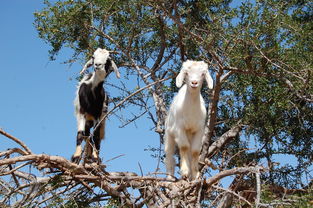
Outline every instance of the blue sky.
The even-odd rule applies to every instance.
[[[34,19],[33,12],[41,10],[44,6],[42,1],[9,0],[0,2],[3,9],[0,15],[0,60],[1,64],[0,69],[0,128],[23,141],[34,153],[38,154],[42,153],[63,156],[69,160],[75,149],[76,139],[76,122],[73,104],[77,83],[75,79],[82,67],[82,63],[76,63],[70,66],[61,63],[72,55],[66,50],[59,55],[56,61],[49,61],[48,46],[43,40],[39,39],[36,29],[33,25]],[[126,155],[106,163],[108,171],[132,171],[140,173],[139,162],[144,174],[154,172],[157,165],[157,160],[151,157],[149,152],[143,150],[151,146],[157,147],[159,143],[158,135],[150,130],[152,124],[143,119],[137,121],[137,129],[133,124],[123,128],[117,128],[122,124],[112,115],[107,122],[106,132],[106,139],[102,142],[100,155],[104,161],[122,154]],[[0,151],[17,146],[4,136],[0,135]],[[114,74],[110,74],[109,81],[115,82],[116,78]],[[161,166],[162,170],[164,173],[164,166]]]

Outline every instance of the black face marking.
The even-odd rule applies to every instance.
[[[110,72],[110,69],[112,65],[111,60],[112,59],[108,58],[105,65],[105,70],[107,74]]]

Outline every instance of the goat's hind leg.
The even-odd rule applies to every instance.
[[[92,151],[92,160],[93,162],[97,162],[99,165],[101,162],[101,160],[99,156],[100,150],[101,140],[104,139],[105,133],[105,124],[106,118],[104,118],[108,111],[108,98],[105,94],[105,99],[103,105],[102,113],[95,126],[99,126],[95,129],[94,130],[93,142]]]
[[[99,156],[101,141],[104,137],[104,131],[105,125],[103,120],[99,125],[98,128],[95,129],[93,139],[92,156],[91,158],[93,162],[96,162],[101,163]]]
[[[180,160],[180,171],[182,178],[187,179],[188,177],[189,179],[191,174],[190,165],[191,161],[190,160],[190,144],[188,138],[186,134],[180,131],[177,138],[175,138],[175,140],[179,148]]]
[[[175,163],[174,154],[175,148],[175,144],[174,137],[167,132],[166,132],[164,136],[164,141],[165,149],[164,147],[165,155],[165,160],[166,168],[168,176],[168,178],[170,178],[174,177]]]
[[[199,169],[199,164],[198,166],[199,161],[199,157],[201,149],[202,143],[202,138],[204,133],[201,131],[197,133],[196,133],[193,138],[192,140],[191,147],[191,179],[193,180],[199,178],[200,174]]]

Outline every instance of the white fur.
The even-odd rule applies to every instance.
[[[105,49],[97,48],[92,57],[84,66],[80,73],[81,74],[83,74],[84,73],[86,69],[93,65],[95,69],[100,69],[104,70],[104,67],[106,62],[109,57],[110,53]],[[120,78],[120,74],[116,65],[113,60],[111,60],[112,66],[113,71],[116,73],[117,78]]]
[[[175,145],[178,145],[180,156],[180,170],[182,177],[193,179],[199,177],[198,162],[202,144],[202,139],[204,134],[205,120],[207,115],[204,100],[200,93],[200,92],[204,78],[211,90],[213,87],[213,81],[208,71],[208,65],[202,61],[194,61],[188,60],[182,64],[182,68],[176,79],[176,83],[177,87],[181,87],[177,94],[174,98],[167,116],[165,123],[165,152],[166,156],[165,160],[167,172],[170,175],[174,176],[175,161],[174,157]],[[186,84],[182,85],[185,80]]]

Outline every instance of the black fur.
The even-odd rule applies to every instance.
[[[77,134],[77,141],[76,146],[77,146],[81,145],[85,135],[84,136],[85,133],[81,131],[80,130]]]
[[[105,70],[107,74],[108,75],[111,71],[110,72],[112,64],[110,59],[107,59],[106,63],[105,64]]]
[[[91,115],[96,119],[100,118],[103,108],[103,104],[106,96],[103,87],[103,82],[100,82],[93,90],[91,84],[88,84],[82,83],[79,90],[79,91],[80,113],[83,114],[87,113]]]

